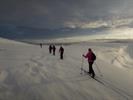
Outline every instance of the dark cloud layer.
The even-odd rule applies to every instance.
[[[116,15],[121,12],[122,8],[123,7],[124,7],[123,10],[129,10],[127,6],[132,5],[129,3],[129,4],[125,2],[131,2],[132,4],[131,0],[122,0],[1,0],[0,3],[0,20],[7,22],[11,22],[16,24],[32,26],[41,27],[43,28],[48,27],[48,28],[55,27],[60,27],[65,23],[63,22],[76,20],[81,21],[89,21],[98,19],[102,18],[102,19],[106,18],[110,18],[110,16]]]

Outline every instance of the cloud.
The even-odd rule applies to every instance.
[[[129,7],[131,10],[132,6],[131,3],[133,3],[133,1],[129,0],[119,0],[53,0],[11,0],[1,0],[0,7],[0,21],[4,21],[10,23],[12,23],[18,25],[32,26],[46,28],[57,28],[64,27],[65,23],[70,22],[75,22],[75,20],[83,23],[88,22],[89,22],[101,19],[104,20],[112,19],[115,16],[123,17],[126,13],[126,16],[131,16],[132,13],[129,12],[133,11],[128,9]],[[88,27],[89,25],[87,26],[85,25],[84,27]],[[92,25],[93,28],[93,24],[89,24]],[[77,23],[76,21],[75,25]],[[73,24],[72,27],[74,27]]]
[[[133,5],[133,0],[1,0],[0,3],[0,26],[1,26],[5,25],[7,29],[11,29],[8,32],[14,33],[15,35],[14,31],[23,34],[28,34],[29,31],[22,31],[26,29],[20,29],[22,30],[15,28],[15,29],[12,27],[18,27],[22,26],[30,28],[37,30],[39,29],[42,30],[48,29],[50,31],[40,31],[41,35],[44,34],[49,33],[49,35],[57,34],[66,34],[66,35],[71,33],[75,35],[84,34],[94,34],[96,33],[91,31],[95,31],[98,33],[96,34],[101,34],[101,33],[96,31],[98,31],[109,30],[111,30],[124,27],[131,28],[133,27],[133,20],[132,16],[133,16],[132,10],[133,8],[132,3]],[[3,30],[1,31],[0,29],[0,34],[5,31],[7,32],[5,28],[4,31]],[[34,32],[34,34],[38,35],[40,33]],[[31,35],[33,32],[31,29],[30,31]],[[45,32],[47,33],[42,33]]]

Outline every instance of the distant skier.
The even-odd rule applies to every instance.
[[[52,51],[52,45],[49,45],[49,52],[51,55]]]
[[[40,45],[41,49],[43,45],[41,42]]]
[[[63,60],[64,48],[61,46],[59,50],[60,55],[60,59],[62,59]]]
[[[55,55],[56,48],[54,44],[52,48],[53,51],[53,55]]]
[[[90,49],[89,47],[88,52],[85,56],[83,53],[83,57],[88,58],[89,70],[89,72],[88,72],[92,77],[93,79],[95,77],[95,73],[92,66],[96,58],[95,54],[92,52],[91,47]]]

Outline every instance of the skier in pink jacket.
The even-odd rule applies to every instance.
[[[83,53],[83,57],[88,58],[89,70],[89,72],[88,72],[92,77],[93,79],[95,77],[95,73],[92,66],[94,62],[94,61],[96,58],[95,54],[92,52],[91,47],[90,49],[89,47],[88,52],[85,56]],[[94,58],[94,56],[95,56],[95,57]]]

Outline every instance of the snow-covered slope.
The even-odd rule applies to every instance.
[[[133,55],[131,46],[127,44],[103,43],[83,43],[75,44],[64,46],[65,49],[64,60],[60,60],[58,51],[59,47],[57,46],[56,56],[49,54],[47,45],[44,45],[42,49],[38,46],[25,44],[12,41],[8,42],[5,39],[4,42],[0,42],[0,100],[132,100],[133,98],[133,85],[132,87],[133,81],[133,71],[132,62],[133,64],[132,55]],[[100,83],[92,79],[87,75],[83,74],[83,75],[80,74],[81,70],[80,69],[83,64],[84,69],[88,70],[88,65],[86,60],[81,58],[82,53],[86,53],[88,48],[92,48],[97,55],[97,59],[94,65],[94,69],[96,73],[97,77],[96,78],[100,80],[103,84]],[[1,38],[0,41],[4,41]],[[99,67],[100,71],[97,69]]]

